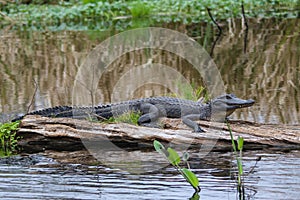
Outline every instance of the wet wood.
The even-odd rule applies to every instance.
[[[39,150],[46,149],[77,149],[82,148],[81,141],[86,140],[94,141],[97,140],[104,141],[108,139],[113,142],[130,144],[131,143],[147,145],[151,146],[154,139],[175,144],[210,145],[217,147],[231,147],[231,141],[227,126],[223,123],[209,122],[203,121],[199,122],[206,131],[205,133],[194,133],[182,123],[180,119],[163,119],[162,122],[168,128],[163,129],[143,127],[122,123],[114,124],[110,124],[65,118],[50,118],[38,116],[27,116],[22,120],[18,134],[23,138],[20,142],[21,146],[31,146],[35,148],[38,146]],[[237,121],[232,121],[231,126],[235,139],[239,136],[243,137],[245,141],[245,148],[255,145],[263,147],[265,146],[282,147],[291,147],[296,148],[300,147],[300,126],[276,125],[259,124]]]

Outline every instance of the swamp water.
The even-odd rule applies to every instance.
[[[113,168],[102,166],[94,166],[75,164],[57,164],[53,160],[45,158],[41,156],[40,161],[34,165],[28,166],[0,164],[0,196],[4,199],[129,199],[141,199],[145,200],[156,199],[180,200],[192,197],[194,191],[175,170],[171,167],[164,168],[160,170],[144,174],[133,174]],[[300,152],[295,150],[287,153],[272,151],[246,151],[243,158],[244,162],[244,170],[247,175],[244,179],[245,183],[245,199],[276,200],[286,199],[293,200],[297,200],[299,196],[300,184]],[[208,156],[202,159],[193,159],[190,164],[200,181],[201,190],[200,195],[200,199],[214,200],[217,199],[238,199],[236,188],[236,180],[234,179],[233,160],[231,153],[211,152]],[[255,164],[256,160],[260,156],[263,158],[257,162],[256,168],[251,169]],[[197,155],[191,153],[192,158]]]
[[[253,98],[257,102],[252,108],[240,110],[233,114],[232,118],[262,123],[287,124],[300,124],[300,33],[300,19],[268,20],[251,20],[248,32],[246,52],[244,54],[244,31],[239,20],[230,20],[223,24],[224,33],[213,50],[213,58],[220,72],[227,91],[243,98]],[[31,32],[2,30],[0,44],[0,108],[2,122],[11,119],[13,114],[25,112],[30,105],[32,110],[59,105],[71,105],[73,84],[78,69],[90,51],[105,38],[116,33],[104,32]],[[61,164],[49,159],[49,155],[33,154],[39,156],[38,163],[31,165],[0,162],[0,199],[143,199],[187,199],[193,196],[193,190],[171,166],[160,170],[140,175],[136,175],[103,165]],[[286,152],[268,149],[244,151],[243,164],[246,173],[254,166],[257,158],[261,157],[253,171],[245,177],[246,199],[299,199],[300,183],[300,152],[296,150]],[[200,193],[201,199],[238,199],[233,174],[235,163],[231,152],[212,152],[204,158],[197,159],[197,153],[191,153],[191,167],[198,176],[202,190]],[[147,62],[150,55],[161,55],[166,65],[173,67],[184,75],[186,79],[198,85],[202,84],[201,77],[183,59],[174,59],[173,55],[159,52],[138,52],[134,55],[128,54],[115,61],[112,65],[117,66],[104,74],[98,85],[99,91],[95,102],[102,103],[120,100],[124,97],[114,99],[111,95],[117,82],[136,63],[128,62],[133,60],[139,64]],[[212,45],[205,45],[213,42],[212,29],[211,25],[197,26],[172,25],[174,29],[193,37],[210,52]],[[133,89],[133,98],[171,93],[167,88],[155,84]],[[133,84],[139,77],[131,75],[128,81]],[[71,153],[66,152],[66,158]],[[141,71],[140,77],[145,76]]]

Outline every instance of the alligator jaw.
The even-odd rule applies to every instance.
[[[238,98],[236,99],[232,102],[230,102],[230,101],[225,104],[227,104],[226,109],[229,110],[234,110],[239,108],[243,108],[252,106],[255,102],[255,101],[251,99],[245,100],[243,100]]]
[[[254,100],[250,99],[247,100],[241,99],[232,94],[227,94],[220,96],[212,100],[211,104],[214,111],[215,112],[226,112],[226,117],[232,114],[236,109],[248,107],[252,106],[255,102]]]

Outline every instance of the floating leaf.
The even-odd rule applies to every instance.
[[[244,141],[243,137],[238,136],[238,141],[237,139],[238,146],[238,150],[242,150],[243,148]]]
[[[185,168],[183,168],[182,171],[184,175],[184,176],[189,183],[196,189],[194,190],[198,190],[199,185],[199,181],[195,174],[189,170]]]
[[[167,150],[168,154],[167,157],[169,161],[173,166],[177,166],[180,162],[180,158],[177,152],[173,149],[169,147]]]
[[[154,140],[153,144],[156,151],[160,153],[164,154],[165,147],[158,141],[156,140]]]

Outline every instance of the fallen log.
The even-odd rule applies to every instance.
[[[85,120],[80,120],[68,118],[50,118],[38,116],[28,115],[21,121],[18,133],[22,138],[18,144],[29,151],[40,151],[48,149],[63,150],[76,150],[83,148],[82,141],[108,141],[129,147],[127,145],[146,146],[151,146],[154,139],[174,145],[193,146],[201,145],[201,148],[227,150],[231,150],[231,141],[227,126],[223,123],[200,121],[200,125],[205,128],[206,133],[194,133],[182,123],[180,119],[163,119],[162,122],[167,128],[163,129],[144,127],[121,123],[114,124],[106,123],[93,122]],[[291,148],[300,148],[300,125],[283,125],[259,124],[248,122],[234,121],[229,124],[231,124],[232,132],[236,140],[239,135],[245,139],[245,149],[270,147]]]

